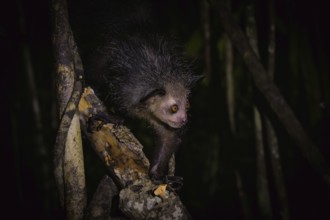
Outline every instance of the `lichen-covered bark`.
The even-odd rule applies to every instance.
[[[127,216],[132,219],[189,219],[189,215],[184,206],[175,192],[171,190],[168,186],[164,185],[156,186],[150,179],[148,175],[149,163],[143,152],[143,147],[139,142],[130,132],[127,128],[121,125],[115,125],[101,121],[93,121],[91,125],[90,118],[94,115],[106,115],[111,118],[106,112],[104,106],[95,95],[92,89],[88,87],[85,90],[79,104],[79,109],[81,117],[81,121],[85,128],[85,134],[91,142],[93,148],[110,172],[116,184],[121,190],[119,194],[120,210]]]
[[[172,191],[165,190],[163,194],[156,196],[154,195],[154,191],[158,189],[149,181],[143,181],[140,183],[127,187],[120,192],[120,208],[126,215],[132,219],[166,219],[170,220],[187,219],[191,219],[185,208],[176,193]],[[163,187],[162,185],[158,187]]]
[[[91,220],[95,220],[108,219],[111,213],[113,197],[119,194],[119,190],[118,188],[113,181],[112,178],[107,175],[103,177],[103,178],[100,182],[95,193],[94,194],[92,199],[88,206],[86,213],[85,219]],[[110,218],[113,219],[118,219],[116,218]]]
[[[55,176],[61,201],[67,212],[67,219],[110,219],[111,202],[106,201],[112,198],[114,193],[118,193],[116,189],[122,189],[119,195],[120,207],[125,214],[133,219],[140,219],[140,216],[155,216],[160,219],[187,219],[189,215],[177,195],[166,185],[157,186],[152,183],[148,175],[149,163],[142,150],[142,146],[126,127],[95,120],[91,121],[91,116],[100,114],[107,115],[106,109],[90,88],[86,88],[82,97],[83,83],[83,70],[80,58],[72,34],[68,19],[66,0],[53,0],[52,3],[54,27],[53,32],[53,39],[56,74],[58,106],[60,119],[60,123],[54,151],[54,160]],[[86,189],[81,136],[80,130],[81,126],[95,151],[108,169],[116,186],[105,179],[101,183],[85,216],[86,198]],[[107,195],[102,196],[102,192]],[[157,193],[153,193],[155,189]]]
[[[85,173],[84,169],[82,145],[80,130],[80,123],[77,114],[77,107],[82,91],[82,72],[81,63],[79,59],[68,20],[66,0],[54,0],[52,3],[53,15],[53,40],[56,75],[56,81],[58,108],[60,119],[60,124],[56,140],[54,152],[54,159],[55,177],[60,197],[61,203],[66,209],[68,219],[83,219],[84,211],[86,204],[86,194]]]
[[[82,122],[87,129],[83,130],[91,143],[95,151],[108,169],[117,179],[116,183],[123,187],[131,184],[136,180],[142,178],[148,178],[149,162],[142,152],[143,147],[133,135],[129,131],[127,128],[121,125],[114,125],[109,123],[105,123],[101,121],[96,121],[90,122],[90,116],[95,115],[105,115],[109,118],[112,117],[108,115],[104,106],[96,96],[91,88],[86,88],[79,104],[79,109]]]
[[[84,166],[83,154],[81,134],[80,127],[79,118],[76,113],[71,121],[71,125],[68,131],[65,145],[64,160],[64,174],[65,196],[65,203],[67,214],[68,219],[81,219],[84,215],[84,211],[87,202],[86,193],[85,173]]]

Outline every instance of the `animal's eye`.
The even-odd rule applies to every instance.
[[[176,113],[179,109],[179,107],[175,104],[171,106],[171,113]]]

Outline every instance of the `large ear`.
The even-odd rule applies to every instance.
[[[143,98],[140,99],[140,103],[144,103],[150,99],[151,98],[157,96],[164,96],[166,93],[164,89],[155,89],[153,90],[152,90],[146,94]]]

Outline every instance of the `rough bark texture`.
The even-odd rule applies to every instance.
[[[119,190],[118,188],[113,181],[112,178],[107,175],[103,177],[103,178],[100,182],[96,191],[93,196],[93,197],[88,206],[86,213],[85,219],[92,220],[97,220],[108,219],[111,214],[113,201],[115,196],[119,194]],[[111,218],[112,220],[117,219],[124,219],[126,218],[117,217],[113,213]]]
[[[95,151],[101,159],[112,175],[112,177],[121,190],[119,194],[119,206],[122,212],[131,219],[159,219],[163,218],[174,219],[189,219],[189,215],[179,198],[168,186],[164,185],[157,186],[148,178],[149,162],[143,152],[143,148],[136,138],[131,134],[127,128],[121,125],[115,125],[95,120],[91,123],[90,119],[92,115],[107,115],[104,106],[96,96],[91,88],[86,88],[79,104],[79,109],[81,116],[81,122],[90,129],[84,131],[86,135],[90,140]]]
[[[112,174],[117,178],[116,182],[120,187],[124,187],[133,183],[136,179],[143,178],[148,178],[148,174],[149,162],[142,152],[143,147],[133,135],[129,131],[127,128],[121,125],[115,125],[92,119],[92,115],[104,115],[105,117],[112,118],[107,114],[106,109],[102,103],[97,97],[89,86],[85,90],[79,104],[80,117],[84,128],[84,132],[90,141],[95,151]]]
[[[53,0],[52,4],[54,24],[53,35],[54,54],[56,66],[58,106],[61,121],[55,144],[54,157],[55,176],[62,205],[66,208],[67,219],[114,219],[110,215],[113,195],[119,193],[119,200],[120,208],[124,214],[132,219],[188,219],[189,215],[179,198],[166,184],[158,186],[152,183],[148,175],[149,163],[142,150],[142,146],[126,127],[107,123],[101,120],[94,120],[92,116],[103,115],[110,118],[101,102],[95,95],[92,89],[86,88],[82,96],[83,84],[83,70],[68,20],[66,0]],[[86,198],[85,175],[80,126],[82,123],[84,132],[91,142],[92,146],[110,172],[112,180],[107,177],[102,180],[85,216]],[[171,172],[175,172],[172,167]],[[121,189],[120,194],[117,189]]]
[[[56,66],[56,77],[58,105],[58,112],[60,116],[60,124],[56,140],[54,152],[54,158],[55,176],[62,206],[65,206],[68,219],[82,219],[84,214],[84,210],[87,202],[84,165],[83,158],[83,154],[79,119],[76,113],[78,104],[82,91],[82,69],[77,52],[70,27],[67,18],[68,18],[66,2],[65,0],[54,1],[52,2],[53,16],[53,36],[54,54]]]

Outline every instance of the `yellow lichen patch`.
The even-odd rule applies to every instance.
[[[93,91],[90,87],[85,88],[80,100],[78,108],[81,115],[81,120],[84,120],[84,124],[86,127],[86,134],[90,140],[94,149],[107,167],[125,182],[130,182],[139,178],[148,176],[148,169],[149,163],[143,156],[142,147],[138,141],[132,136],[127,129],[120,125],[119,126],[109,123],[105,120],[95,118],[95,120],[91,120],[93,116],[102,115],[106,115],[105,107],[99,102]]]
[[[154,191],[154,195],[156,196],[160,196],[158,197],[164,198],[166,195],[167,190],[166,192],[166,190],[167,184],[163,184],[159,185]]]
[[[67,107],[66,110],[66,111],[70,111],[75,110],[76,107],[74,103],[70,102],[69,102]]]
[[[92,138],[95,144],[96,150],[99,152],[106,151],[114,157],[114,155],[112,151],[113,148],[117,148],[117,141],[113,135],[109,132],[104,132],[104,130],[102,129],[98,131],[93,131]]]
[[[129,166],[130,162],[127,162],[128,158],[127,154],[124,149],[120,148],[117,140],[109,130],[109,126],[102,126],[102,128],[101,129],[97,131],[93,131],[92,137],[97,152],[101,152],[103,160],[107,166],[115,166],[120,169],[122,169]],[[126,162],[122,161],[124,157],[125,159],[126,157]]]
[[[106,166],[110,166],[111,164],[111,160],[112,160],[110,155],[105,151],[102,152],[102,153],[104,161],[106,165]]]
[[[65,74],[73,73],[72,68],[69,66],[65,64],[59,64],[58,67],[58,72],[61,72]]]
[[[108,129],[107,125],[104,125],[100,131],[101,132],[104,139],[106,143],[106,145],[105,146],[107,151],[113,149],[118,149],[118,142],[116,138],[115,138],[111,132],[109,132],[109,127]]]
[[[92,108],[93,107],[91,103],[86,100],[86,97],[90,94],[92,94],[92,91],[90,87],[86,87],[88,88],[85,88],[79,103],[78,107],[80,112],[83,112],[85,115],[88,111],[88,110]]]
[[[136,175],[144,174],[147,175],[148,169],[144,166],[139,163],[140,158],[137,157],[125,144],[118,142],[118,139],[110,131],[113,125],[109,124],[106,124],[101,127],[101,129],[97,131],[93,131],[92,137],[97,151],[102,153],[102,157],[104,160],[107,166],[112,166],[115,168],[115,172],[119,173],[121,175],[125,174],[131,176],[129,177],[133,179],[138,177]],[[109,156],[105,157],[104,150]]]

